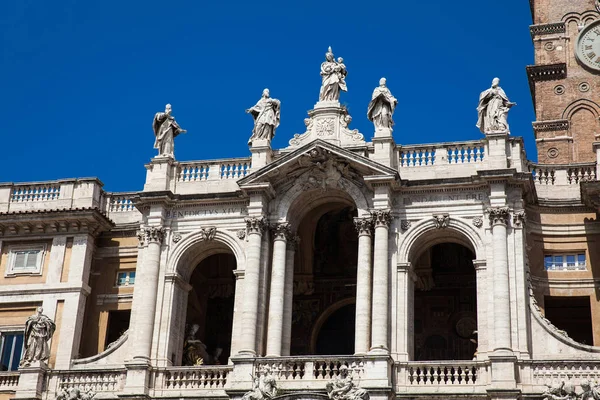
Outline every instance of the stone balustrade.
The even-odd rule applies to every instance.
[[[560,384],[562,382],[570,382],[576,385],[579,385],[589,380],[593,382],[600,381],[600,360],[556,361],[549,360],[547,361],[531,361],[522,363],[523,374],[524,378],[529,378],[529,382],[525,382],[537,387]]]
[[[179,194],[196,193],[205,193],[225,191],[234,191],[239,189],[236,182],[250,173],[251,167],[251,157],[238,158],[218,160],[183,162],[176,163],[174,192]]]
[[[12,391],[16,391],[19,381],[20,373],[15,371],[16,372],[12,372],[4,371],[0,373],[0,392]]]
[[[139,222],[141,220],[142,214],[134,207],[133,198],[136,192],[121,192],[119,193],[104,193],[104,211],[109,219],[118,224]]]
[[[402,392],[409,391],[412,393],[449,393],[453,391],[458,392],[485,392],[485,388],[490,382],[490,378],[491,368],[489,362],[477,361],[433,361],[431,362],[408,362],[395,364],[396,372],[396,388],[397,392]]]
[[[549,164],[540,164],[529,162],[528,167],[536,186],[536,190],[540,199],[563,200],[580,199],[580,190],[579,183],[587,181],[594,181],[597,179],[596,174],[596,163],[579,163],[567,165]],[[561,187],[561,190],[556,190],[556,187]]]
[[[74,387],[79,389],[84,392],[91,391],[98,393],[102,392],[113,393],[119,392],[123,389],[126,377],[126,369],[111,369],[99,370],[83,370],[77,371],[73,370],[69,371],[54,370],[49,373],[50,388],[55,388],[55,391]]]
[[[362,378],[364,374],[364,360],[359,357],[341,356],[339,357],[289,357],[263,358],[257,359],[255,366],[257,368],[264,366],[268,366],[276,377],[280,380],[285,381],[328,381],[339,375],[341,366],[346,365],[355,378]]]
[[[81,179],[68,179],[44,182],[22,183],[6,183],[0,184],[0,212],[23,212],[43,210],[54,210],[78,208],[92,208],[101,207],[102,183],[98,180],[94,178],[85,178]]]
[[[199,366],[197,367],[170,367],[166,369],[157,369],[154,374],[154,395],[171,397],[202,392],[202,396],[211,396],[209,395],[221,396],[225,395],[224,389],[233,366]]]

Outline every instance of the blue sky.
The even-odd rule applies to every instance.
[[[347,79],[349,91],[341,94],[341,102],[347,105],[353,118],[351,128],[357,128],[370,140],[374,129],[366,117],[367,105],[380,77],[385,76],[392,93],[399,99],[394,136],[399,145],[482,138],[475,125],[478,96],[497,75],[510,100],[519,103],[509,114],[512,135],[524,137],[529,160],[536,158],[531,122],[534,117],[525,66],[533,62],[533,50],[529,33],[531,21],[528,1],[435,0],[423,1],[396,0],[329,2],[308,0],[300,1],[77,1],[45,2],[34,0],[5,1],[0,18],[0,108],[4,115],[0,130],[4,146],[0,170],[0,182],[38,181],[72,177],[99,176],[108,191],[141,190],[145,177],[145,165],[156,153],[151,126],[153,115],[170,102],[178,123],[189,132],[176,139],[175,154],[179,161],[249,156],[247,141],[252,132],[252,118],[243,111],[257,102],[265,86],[282,102],[281,123],[273,142],[273,148],[285,147],[295,133],[303,133],[305,113],[317,102],[320,85],[319,66],[329,45],[337,57],[342,56],[349,72]]]

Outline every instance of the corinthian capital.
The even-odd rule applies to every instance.
[[[376,210],[371,212],[375,228],[376,227],[384,226],[388,228],[390,224],[392,219],[390,210]]]
[[[259,216],[261,217],[246,217],[245,220],[248,234],[256,233],[261,234],[264,230],[266,226],[266,222],[264,216]]]
[[[487,209],[492,226],[498,224],[507,225],[510,216],[509,207],[492,207]]]
[[[294,236],[292,232],[291,225],[286,222],[282,223],[277,223],[272,225],[271,228],[274,236],[274,240],[284,240],[289,241],[293,240]]]
[[[144,227],[137,231],[137,236],[139,241],[140,247],[150,243],[156,243],[161,244],[163,240],[165,231],[163,227],[156,227],[153,226],[149,227]]]
[[[368,235],[366,236],[371,236],[373,232],[373,222],[372,218],[363,217],[361,218],[355,218],[354,221],[356,229],[359,235],[359,236]]]
[[[525,224],[526,220],[526,214],[525,210],[522,210],[514,212],[513,217],[513,226],[520,227],[521,227]]]

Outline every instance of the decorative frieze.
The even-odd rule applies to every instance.
[[[510,216],[509,207],[492,207],[487,209],[489,215],[490,221],[492,225],[499,224],[507,225]]]
[[[566,32],[566,26],[565,22],[557,22],[559,23],[539,24],[530,26],[530,32],[533,40],[536,36],[542,35],[559,34]]]
[[[557,120],[541,121],[537,121],[532,123],[534,131],[537,133],[540,132],[548,132],[567,131],[569,128],[569,120]]]
[[[527,71],[530,81],[534,82],[543,81],[547,81],[558,80],[566,78],[567,68],[566,63],[561,63],[557,64],[541,65],[528,66]]]
[[[139,242],[140,246],[144,246],[150,243],[156,243],[161,244],[164,238],[165,230],[163,227],[158,227],[153,226],[149,227],[144,227],[138,230],[137,235]]]
[[[449,224],[450,220],[449,214],[439,214],[437,215],[433,215],[434,222],[436,229],[440,229],[447,228]]]
[[[364,218],[355,218],[354,221],[356,229],[359,235],[360,236],[365,235],[372,236],[373,230],[373,222],[372,218],[362,217]]]
[[[247,235],[248,234],[253,234],[251,233],[262,234],[266,227],[266,222],[264,216],[259,216],[261,217],[246,217],[244,220],[246,224]]]
[[[390,210],[376,210],[371,212],[371,213],[373,220],[374,226],[377,227],[382,226],[389,227],[390,224],[392,220],[391,214]]]
[[[286,222],[281,223],[272,224],[271,229],[274,236],[274,240],[284,240],[288,241],[293,240],[294,236],[290,224]]]

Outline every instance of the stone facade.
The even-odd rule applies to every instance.
[[[306,132],[290,137],[289,147],[272,150],[269,135],[253,137],[249,157],[202,162],[178,161],[168,151],[150,160],[142,192],[108,193],[96,178],[0,185],[0,399],[107,398],[225,398],[261,400],[278,396],[307,399],[458,399],[593,398],[599,389],[588,381],[600,381],[600,302],[597,298],[600,263],[598,210],[600,198],[593,120],[586,120],[600,81],[574,59],[571,50],[582,21],[589,25],[599,18],[595,1],[531,0],[537,65],[529,69],[537,116],[534,126],[541,163],[527,161],[521,138],[502,131],[486,131],[482,140],[405,146],[393,141],[391,124],[396,100],[385,92],[374,114],[384,116],[371,133],[351,130],[349,111],[336,100],[345,87],[346,65],[329,50],[322,66],[323,83],[336,95],[319,101],[306,119]],[[20,365],[25,321],[39,306],[56,325],[48,359]],[[269,114],[261,120],[260,111],[254,122],[275,124]]]

